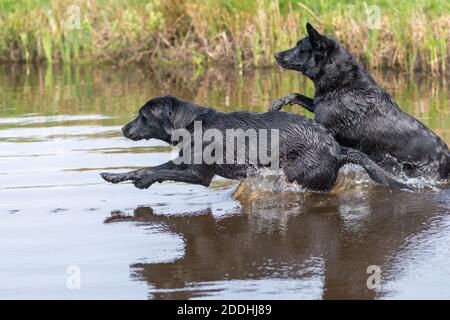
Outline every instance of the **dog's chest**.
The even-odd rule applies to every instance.
[[[365,131],[361,129],[360,125],[364,116],[358,108],[359,107],[349,102],[345,103],[337,101],[325,101],[317,104],[315,111],[315,121],[326,127],[339,143],[351,146],[358,144],[358,141],[362,139]]]
[[[367,111],[365,106],[368,102],[362,104],[356,99],[354,95],[347,93],[337,93],[335,94],[330,94],[324,97],[319,97],[315,99],[315,113],[317,117],[316,121],[321,121],[322,124],[338,124],[342,122],[352,121],[354,124],[357,119],[362,117],[365,112]]]
[[[317,103],[315,110],[315,121],[321,124],[330,130],[333,130],[333,128],[344,128],[347,123],[347,111],[340,108],[338,104],[332,103],[334,104],[323,102],[325,103]]]

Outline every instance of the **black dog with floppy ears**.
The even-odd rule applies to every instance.
[[[306,27],[308,35],[297,43],[295,47],[275,54],[277,64],[284,68],[300,72],[312,80],[316,90],[314,99],[295,93],[274,101],[269,111],[278,111],[286,104],[297,104],[314,113],[316,122],[321,124],[329,130],[340,145],[361,150],[378,164],[391,171],[398,169],[413,177],[421,176],[444,180],[450,178],[450,152],[447,145],[435,133],[414,117],[403,112],[388,93],[381,88],[362,66],[355,61],[354,57],[333,38],[319,33],[308,23]]]
[[[362,166],[373,180],[382,185],[398,188],[407,188],[409,187],[394,180],[381,168],[360,151],[341,147],[324,127],[310,119],[290,113],[258,113],[245,111],[224,113],[170,96],[153,98],[140,109],[138,117],[122,128],[124,136],[132,140],[157,139],[173,144],[172,135],[176,129],[185,129],[192,135],[197,121],[201,122],[202,130],[214,129],[225,137],[228,129],[255,130],[258,135],[264,130],[278,130],[278,162],[288,182],[296,182],[309,190],[324,191],[330,190],[334,185],[340,168],[348,162]],[[106,181],[114,183],[131,180],[137,188],[147,188],[154,183],[168,180],[208,186],[215,174],[230,179],[242,179],[255,172],[254,168],[268,167],[268,163],[251,163],[247,157],[244,163],[223,161],[219,163],[185,163],[174,160],[155,167],[146,168],[125,173],[100,173]],[[234,142],[230,150],[224,148],[223,154],[248,154],[252,147],[250,141],[246,139],[245,146],[239,148]],[[209,142],[200,141],[202,150],[209,146]],[[194,153],[196,148],[192,147],[190,152]],[[199,143],[194,139],[191,143]]]

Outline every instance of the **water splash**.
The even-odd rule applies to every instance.
[[[286,176],[282,170],[275,170],[267,168],[259,168],[254,174],[243,181],[249,191],[268,192],[305,192],[308,190],[295,182],[292,183],[288,182]]]
[[[248,197],[252,198],[255,194],[263,195],[269,193],[308,193],[312,192],[295,182],[291,183],[287,181],[285,174],[282,170],[271,170],[267,168],[257,170],[245,180],[241,181],[232,194],[233,198],[238,199],[244,197]],[[368,189],[376,186],[376,183],[372,181],[368,175],[361,167],[351,164],[346,164],[340,171],[335,185],[331,191],[333,193],[338,193],[355,190]],[[420,177],[413,178],[407,177],[405,173],[398,171],[393,177],[399,181],[411,186],[414,189],[413,192],[422,192],[424,191],[437,192],[441,191],[441,186],[449,185],[448,182],[442,181],[435,179]]]

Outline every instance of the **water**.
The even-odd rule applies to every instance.
[[[163,71],[137,67],[126,69],[81,66],[61,69],[9,66],[1,66],[0,75],[0,298],[47,298],[68,299],[91,298],[131,299],[204,298],[309,298],[313,299],[356,298],[450,298],[450,188],[448,184],[413,192],[386,189],[375,185],[359,170],[349,167],[342,171],[337,185],[331,193],[271,192],[271,178],[249,180],[238,188],[238,182],[217,178],[209,188],[170,182],[156,184],[147,190],[137,190],[130,184],[108,185],[97,174],[101,171],[122,171],[161,163],[173,157],[173,149],[157,141],[132,142],[120,136],[120,126],[133,118],[139,106],[151,97],[169,93],[223,110],[247,109],[264,111],[272,99],[297,90],[313,95],[311,83],[292,73],[273,69],[241,74],[232,70],[210,70],[204,73],[182,70]],[[392,75],[375,75],[401,106],[431,127],[449,143],[450,139],[450,103],[448,82],[422,78],[411,79]],[[380,289],[372,290],[367,288],[367,269],[372,264],[381,269]]]

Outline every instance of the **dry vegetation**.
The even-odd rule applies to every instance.
[[[148,62],[172,65],[191,63],[200,69],[208,64],[222,64],[243,67],[272,65],[274,52],[291,46],[305,33],[304,26],[306,21],[313,23],[317,28],[335,36],[354,54],[370,68],[394,68],[406,71],[422,71],[436,74],[449,72],[450,26],[450,3],[446,1],[430,0],[398,1],[394,3],[387,1],[374,1],[381,13],[380,28],[368,28],[367,4],[363,3],[353,4],[349,2],[306,0],[302,1],[226,0],[153,0],[149,1],[99,0],[33,0],[23,1],[3,0],[0,4],[0,62],[26,62],[39,61],[71,63],[76,62],[111,62],[117,64],[126,64],[132,62]],[[80,9],[80,28],[66,28],[77,7]]]

